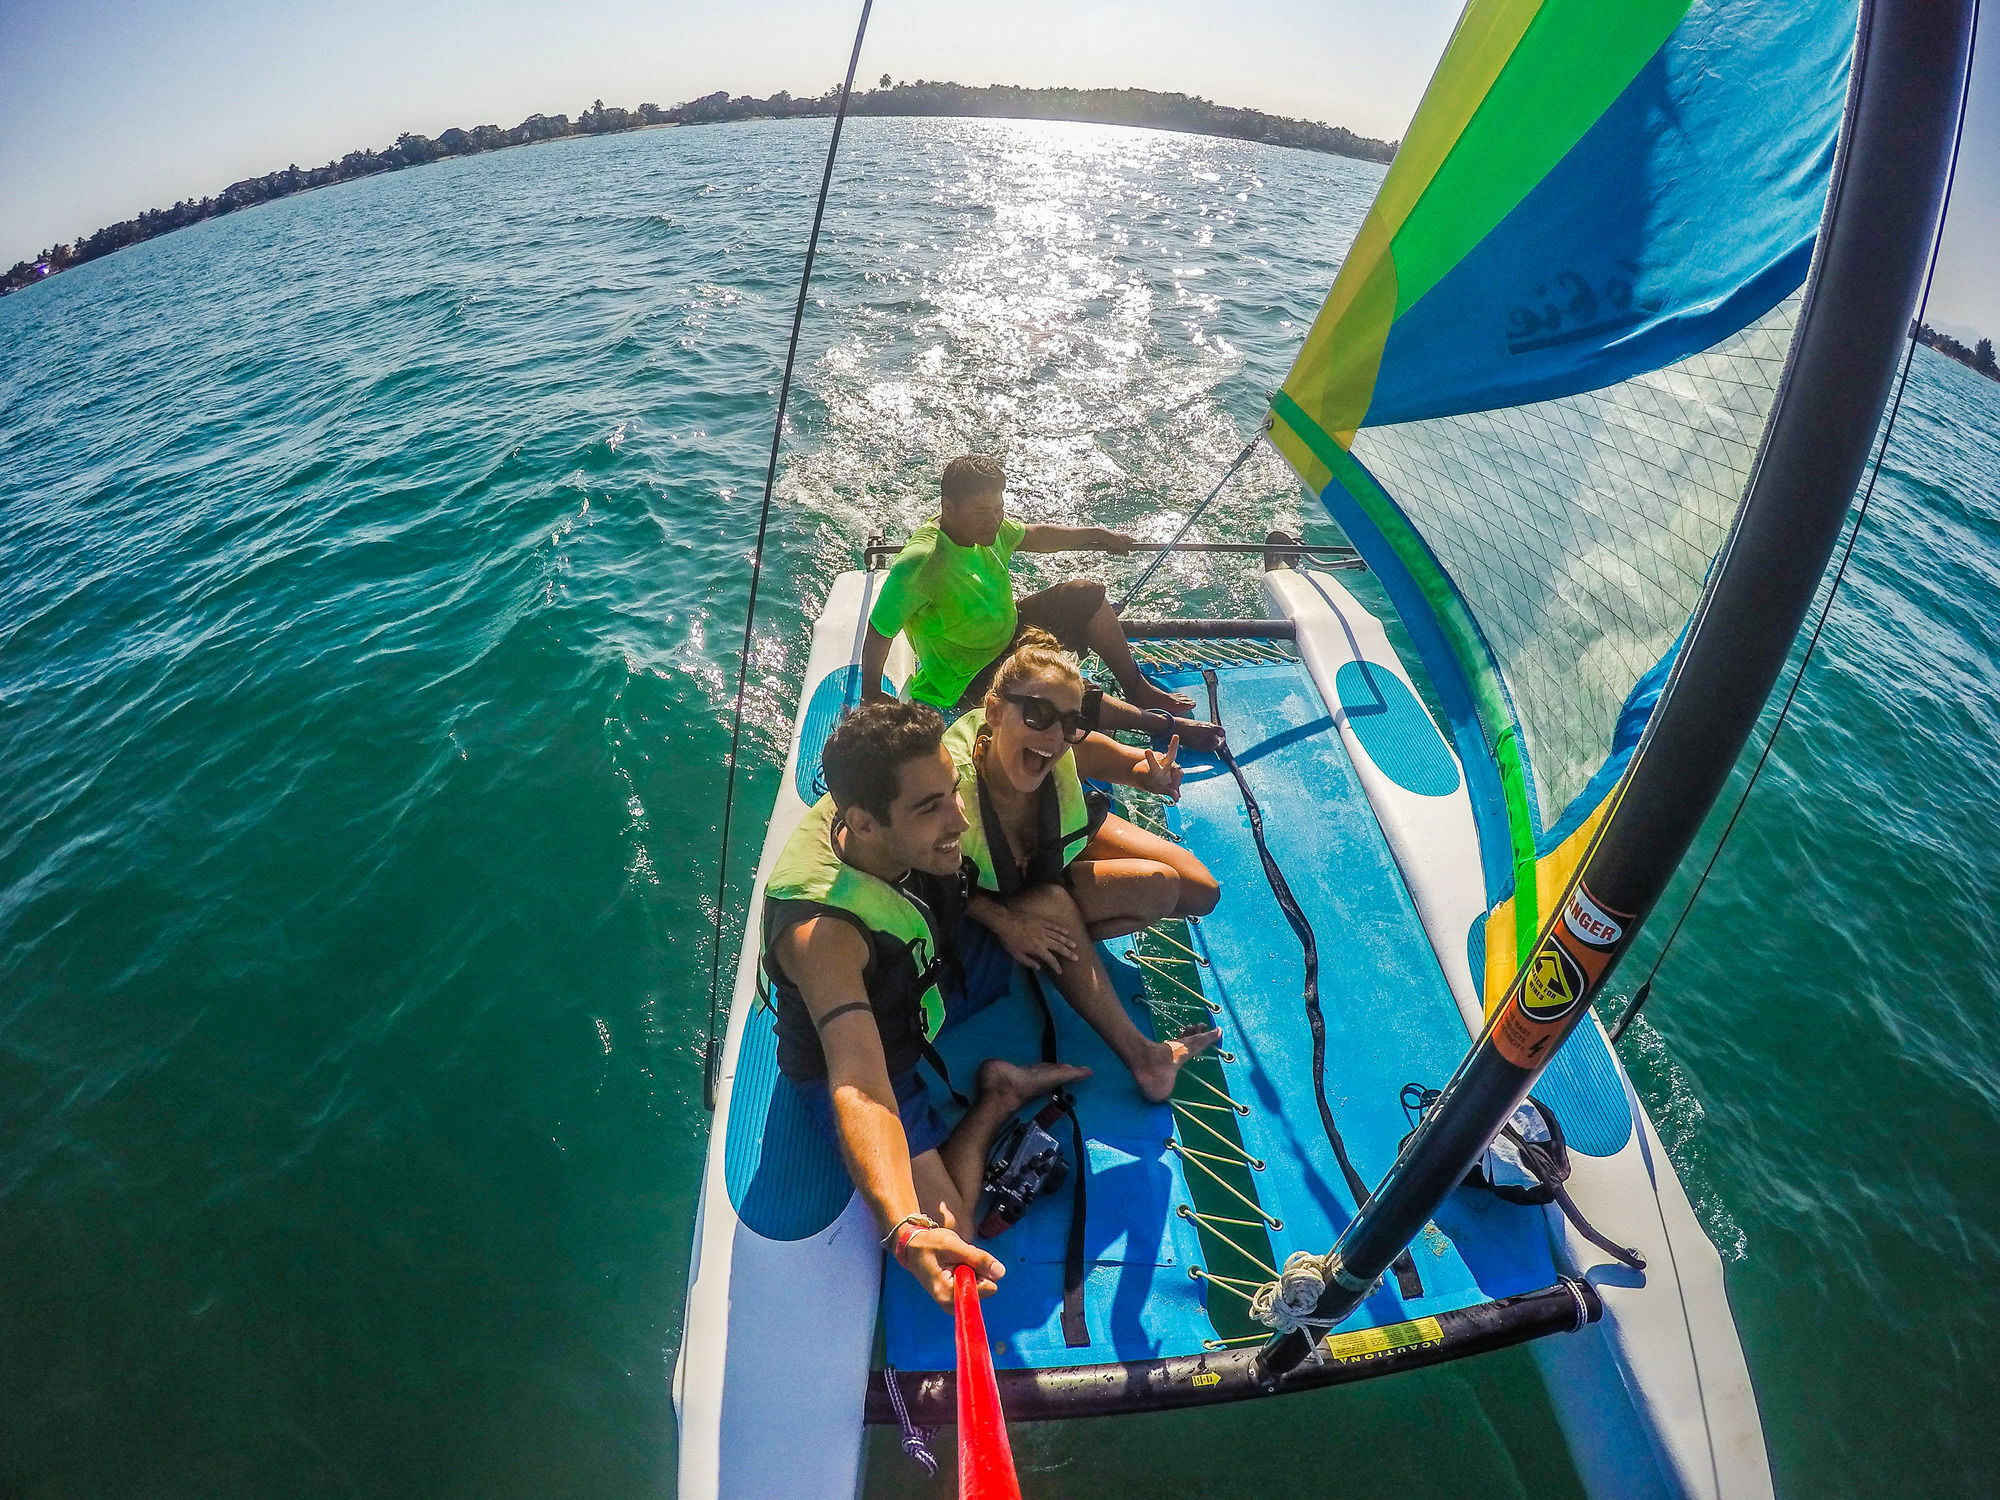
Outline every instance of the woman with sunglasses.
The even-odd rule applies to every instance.
[[[1066,887],[1090,939],[1128,935],[1165,918],[1205,915],[1220,896],[1217,880],[1192,853],[1109,812],[1109,797],[1085,789],[1086,780],[1118,783],[1176,799],[1182,777],[1176,738],[1164,752],[1130,747],[1089,730],[1083,714],[1084,684],[1075,661],[1044,633],[1033,630],[997,670],[982,706],[961,717],[944,739],[958,768],[960,793],[970,825],[961,844],[978,871],[978,888],[968,914],[990,929],[1017,962],[1058,973],[1082,953],[1073,928],[1046,915],[1045,901],[1022,898],[1049,886]]]

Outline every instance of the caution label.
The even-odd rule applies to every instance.
[[[1563,914],[1530,956],[1522,980],[1496,1022],[1492,1038],[1500,1053],[1519,1068],[1538,1068],[1574,1024],[1575,1017],[1610,962],[1618,937],[1622,937],[1632,916],[1606,908],[1579,885]]]
[[[1437,1318],[1429,1317],[1379,1327],[1329,1335],[1322,1341],[1326,1356],[1338,1362],[1358,1362],[1382,1358],[1402,1350],[1429,1347],[1443,1342],[1443,1330]]]

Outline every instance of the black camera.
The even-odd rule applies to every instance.
[[[1071,1170],[1060,1145],[1045,1127],[1066,1109],[1066,1101],[1059,1098],[1030,1120],[1014,1119],[999,1133],[989,1154],[979,1204],[977,1233],[981,1239],[990,1239],[1018,1222],[1034,1199],[1061,1186]]]

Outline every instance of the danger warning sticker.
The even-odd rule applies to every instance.
[[[1545,1064],[1550,1053],[1574,1025],[1576,1016],[1604,971],[1632,916],[1607,909],[1579,885],[1564,908],[1563,919],[1554,924],[1530,957],[1521,980],[1495,1026],[1492,1040],[1502,1055],[1517,1066],[1531,1069]]]
[[[1605,948],[1614,947],[1624,935],[1624,923],[1603,909],[1580,884],[1572,892],[1564,907],[1563,922],[1568,931],[1587,946]]]

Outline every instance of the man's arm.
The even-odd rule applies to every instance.
[[[912,1214],[929,1213],[944,1226],[911,1236],[901,1262],[942,1306],[952,1305],[952,1268],[962,1261],[981,1276],[981,1295],[991,1292],[1004,1269],[995,1258],[958,1237],[948,1205],[919,1203],[908,1149],[877,1026],[862,979],[868,956],[867,943],[851,925],[837,918],[816,917],[798,925],[778,940],[777,957],[786,974],[795,976],[825,1053],[839,1143],[851,1177],[876,1217],[878,1231],[885,1234]]]
[[[888,655],[892,645],[892,637],[881,633],[871,623],[865,631],[860,664],[862,679],[862,701],[890,701],[891,695],[882,690],[882,681]]]
[[[1028,525],[1016,550],[1034,553],[1049,553],[1065,551],[1100,551],[1122,556],[1130,552],[1134,539],[1128,535],[1103,528],[1091,527],[1080,528],[1049,525]]]

